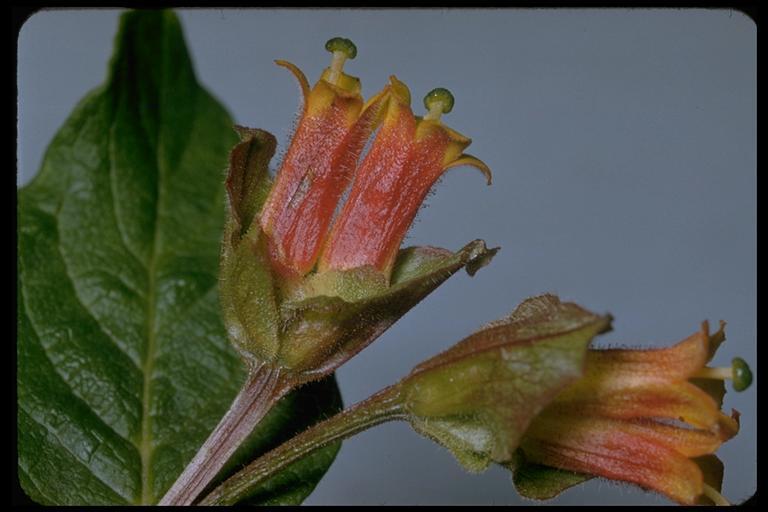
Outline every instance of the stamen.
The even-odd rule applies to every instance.
[[[435,101],[437,102],[432,103],[428,113],[422,117],[426,120],[432,120],[439,121],[443,113],[443,103],[439,101]]]
[[[741,358],[737,357],[732,360],[732,366],[715,368],[705,367],[693,374],[692,377],[697,378],[724,380],[733,380],[733,384],[734,390],[739,391],[745,390],[751,385],[752,379],[752,373],[746,362]]]
[[[437,121],[439,122],[442,114],[448,113],[452,110],[454,103],[454,97],[446,88],[436,88],[429,92],[424,98],[424,105],[428,112],[422,119]]]
[[[721,367],[715,368],[705,367],[693,374],[693,377],[698,378],[710,379],[719,380],[727,380],[732,379],[733,375],[733,370],[729,367]]]
[[[326,50],[332,53],[332,58],[328,80],[331,83],[335,85],[341,76],[344,64],[347,59],[355,59],[357,52],[356,47],[352,41],[348,39],[339,37],[335,37],[327,41],[325,46]]]
[[[732,504],[726,500],[719,492],[712,487],[705,483],[703,485],[703,494],[708,498],[713,501],[716,506],[729,506]]]

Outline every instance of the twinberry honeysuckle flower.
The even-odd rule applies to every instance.
[[[406,420],[419,432],[450,450],[462,466],[471,471],[482,471],[493,461],[514,472],[513,482],[522,496],[546,500],[594,475],[637,484],[662,493],[682,503],[726,504],[720,493],[724,466],[712,453],[738,430],[738,413],[727,416],[720,411],[724,390],[722,378],[734,379],[734,388],[744,390],[752,380],[746,362],[737,358],[731,369],[704,367],[724,338],[723,326],[711,337],[706,322],[699,332],[671,348],[647,351],[633,350],[595,350],[588,347],[594,337],[610,329],[612,316],[593,313],[573,303],[564,303],[552,294],[525,299],[507,318],[492,322],[445,351],[417,365],[405,378],[310,428],[246,466],[200,502],[204,505],[237,504],[287,467],[321,447],[388,421]]]
[[[737,411],[728,416],[721,411],[722,392],[697,382],[697,378],[713,376],[705,366],[724,339],[724,322],[712,336],[705,321],[700,330],[671,348],[648,350],[609,349],[588,351],[586,358],[584,376],[562,392],[534,420],[524,436],[521,447],[527,461],[553,467],[633,483],[658,492],[681,504],[694,504],[704,494],[715,497],[713,489],[705,484],[702,471],[693,458],[715,453],[721,444],[735,435],[739,428]],[[737,363],[736,389],[743,389],[748,385],[744,364]]]
[[[507,318],[493,323],[418,366],[398,386],[406,417],[415,429],[449,449],[466,469],[478,472],[494,462],[513,470],[519,493],[544,500],[592,476],[632,483],[663,494],[678,503],[693,504],[706,497],[715,502],[724,501],[718,493],[719,482],[706,483],[702,457],[713,455],[721,444],[738,433],[738,412],[727,415],[720,410],[724,393],[723,378],[733,378],[736,390],[746,389],[752,377],[744,360],[735,359],[732,371],[705,367],[725,337],[722,322],[719,330],[710,336],[706,321],[699,332],[670,348],[651,350],[588,349],[592,338],[610,328],[611,315],[597,315],[548,294],[526,300]]]
[[[267,167],[277,145],[273,136],[262,130],[238,128],[242,141],[231,152],[228,177],[229,215],[222,246],[220,290],[226,327],[235,346],[251,365],[270,364],[300,383],[326,375],[365,346],[452,274],[464,267],[471,275],[495,254],[477,239],[456,253],[433,247],[399,248],[403,238],[429,189],[446,169],[464,164],[478,167],[491,180],[487,165],[463,152],[470,140],[442,124],[440,114],[451,110],[453,99],[445,89],[429,94],[425,103],[429,112],[421,119],[410,110],[410,90],[393,75],[384,88],[366,101],[362,98],[360,80],[343,72],[344,61],[357,55],[352,42],[336,37],[325,45],[334,58],[313,87],[295,65],[277,60],[297,77],[304,99],[298,124],[274,179],[270,178]],[[359,163],[363,149],[378,127],[370,147]],[[350,183],[347,201],[340,204]]]

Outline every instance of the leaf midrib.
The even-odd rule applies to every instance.
[[[152,453],[151,431],[152,427],[150,406],[152,375],[154,364],[156,345],[155,315],[156,299],[156,293],[155,272],[156,268],[158,232],[157,226],[160,207],[160,168],[158,166],[158,188],[154,240],[148,267],[147,324],[147,346],[145,359],[142,363],[143,375],[142,408],[142,420],[140,452],[142,472],[141,479],[142,491],[140,503],[145,505],[152,504],[151,483],[151,469],[150,465]]]
[[[141,464],[141,481],[142,491],[140,504],[145,505],[153,504],[152,487],[151,482],[152,476],[151,467],[152,445],[151,389],[156,347],[156,302],[157,298],[156,275],[160,215],[163,196],[163,160],[162,156],[163,140],[162,107],[158,111],[157,126],[156,165],[156,202],[152,246],[147,267],[148,278],[147,291],[147,345],[145,359],[142,363],[143,370],[142,419],[140,450]],[[159,96],[161,104],[165,88],[166,40],[164,32],[160,37],[161,41],[160,55],[162,60],[160,78]]]

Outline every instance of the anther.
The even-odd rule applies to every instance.
[[[444,88],[435,88],[424,97],[424,105],[428,112],[423,118],[426,120],[432,120],[439,121],[442,114],[448,113],[452,110],[454,103],[454,98],[450,91]]]
[[[733,380],[733,387],[735,391],[744,391],[752,384],[752,373],[746,361],[739,357],[732,359],[732,367],[721,367],[715,368],[705,367],[693,374],[693,377],[709,379],[726,380]]]
[[[348,59],[355,59],[357,52],[356,47],[352,41],[348,39],[339,37],[335,37],[327,41],[325,45],[326,50],[332,53],[332,58],[328,80],[330,83],[336,84],[343,71],[344,62]]]

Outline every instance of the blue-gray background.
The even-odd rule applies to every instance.
[[[226,106],[239,124],[272,130],[284,148],[301,99],[293,78],[271,61],[280,57],[299,65],[313,82],[329,61],[322,44],[336,34],[354,39],[360,52],[346,71],[361,77],[366,96],[378,91],[393,73],[410,86],[417,112],[424,92],[441,85],[454,91],[457,105],[444,121],[474,140],[469,151],[486,161],[495,173],[490,189],[476,172],[467,168],[449,171],[420,213],[405,243],[436,245],[454,249],[477,237],[503,248],[491,265],[472,278],[463,273],[452,278],[337,373],[345,402],[350,404],[399,379],[415,364],[452,344],[488,321],[504,315],[525,297],[549,291],[599,312],[609,311],[615,316],[614,331],[600,339],[601,344],[668,345],[695,331],[703,319],[728,321],[728,340],[714,362],[726,364],[737,354],[756,364],[756,26],[741,13],[727,10],[180,10],[180,15],[199,78]],[[528,504],[516,495],[506,472],[496,467],[480,475],[465,474],[446,451],[400,424],[387,424],[347,440],[333,466],[307,502],[313,504]],[[43,150],[81,96],[103,81],[120,10],[44,11],[27,20],[19,39],[19,184],[25,184],[38,171]],[[728,393],[725,405],[742,411],[742,432],[719,451],[726,465],[724,495],[738,503],[756,489],[756,390],[754,386],[743,394]],[[568,491],[552,503],[665,504],[665,499],[629,486],[593,481]]]

